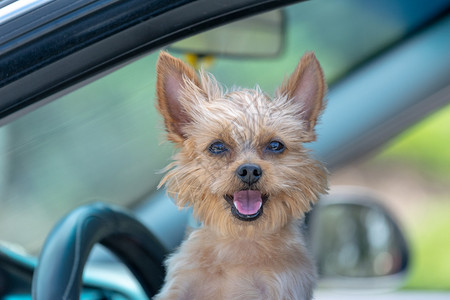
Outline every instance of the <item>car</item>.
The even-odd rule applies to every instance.
[[[160,50],[165,50],[211,72],[225,85],[256,86],[271,94],[286,74],[293,71],[300,56],[307,51],[314,51],[322,65],[329,85],[327,107],[318,126],[318,141],[309,145],[310,151],[328,167],[332,184],[341,170],[372,157],[395,137],[432,113],[448,108],[450,89],[450,0],[315,1],[227,1],[61,0],[8,0],[0,3],[0,295],[4,299],[148,299],[158,291],[164,279],[163,261],[183,240],[187,227],[199,227],[189,208],[178,210],[163,190],[157,190],[162,171],[176,149],[163,141],[163,124],[155,109],[155,63]],[[393,206],[382,198],[383,193],[358,187],[349,182],[346,186],[333,186],[305,218],[304,229],[317,262],[320,278],[314,299],[448,299],[450,286],[426,290],[427,286],[401,289],[416,257],[408,238],[408,229],[397,220],[399,206],[408,210],[408,198]],[[387,166],[380,176],[394,172]],[[444,269],[443,278],[450,275],[450,269]],[[450,261],[443,255],[442,266]],[[434,269],[424,269],[432,277]],[[449,143],[443,151],[450,153]]]

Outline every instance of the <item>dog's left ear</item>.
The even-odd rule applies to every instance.
[[[325,95],[327,88],[322,69],[313,52],[309,52],[304,54],[294,71],[287,80],[286,79],[277,91],[277,95],[284,95],[288,97],[290,101],[294,101],[297,105],[300,111],[298,113],[307,126],[306,131],[305,142],[313,142],[316,138],[314,129],[318,117],[324,108],[325,104],[323,99]]]

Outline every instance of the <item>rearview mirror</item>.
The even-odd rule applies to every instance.
[[[356,187],[341,187],[336,189],[319,201],[319,205],[313,210],[310,221],[311,246],[317,262],[322,286],[337,288],[368,288],[373,286],[379,288],[398,287],[403,279],[408,263],[409,254],[406,242],[397,224],[385,208],[380,205],[380,201],[371,193]]]
[[[282,10],[275,10],[228,24],[191,37],[172,44],[169,49],[176,52],[189,53],[206,56],[211,55],[215,56],[217,55],[235,57],[259,57],[257,58],[277,56],[281,51],[284,42],[285,30],[285,17]]]

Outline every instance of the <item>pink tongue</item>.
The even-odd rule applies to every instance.
[[[233,200],[234,205],[239,212],[244,215],[252,215],[258,212],[261,207],[262,203],[261,193],[259,191],[251,190],[242,190],[244,191],[235,192],[234,195],[234,202]]]

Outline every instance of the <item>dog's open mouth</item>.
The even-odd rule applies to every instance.
[[[227,201],[231,206],[231,211],[234,216],[239,219],[245,221],[251,221],[255,220],[262,215],[264,203],[268,200],[266,195],[262,195],[260,191],[254,190],[243,190],[234,193],[233,195],[226,195],[224,196]]]

